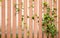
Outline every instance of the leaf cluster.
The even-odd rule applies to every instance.
[[[50,35],[51,33],[51,37],[54,38],[54,37],[57,33],[57,29],[55,23],[55,18],[57,17],[56,13],[55,13],[57,9],[55,8],[52,9],[54,10],[51,10],[47,3],[48,2],[44,2],[43,4],[46,8],[47,13],[44,14],[42,22],[42,31],[46,33],[48,38],[49,33]],[[50,15],[50,11],[52,11],[52,15]]]

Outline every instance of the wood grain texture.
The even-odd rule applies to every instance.
[[[37,0],[34,0],[34,38],[37,38]]]
[[[60,38],[60,0],[58,0],[58,38]]]
[[[55,3],[53,0],[53,8],[56,8],[56,11],[55,12],[57,16],[57,9],[58,11],[57,6],[57,0],[55,0]],[[55,25],[57,29],[58,32],[58,26],[57,23],[58,25],[57,20],[59,19],[55,18]],[[53,38],[59,38],[57,36],[59,35],[57,35]]]
[[[42,0],[39,0],[39,38],[42,38]]]
[[[22,38],[22,0],[18,0],[18,9],[19,7],[18,16],[18,38]]]
[[[7,7],[8,11],[7,9],[7,16],[8,14],[7,19],[7,38],[10,38],[11,26],[11,0],[7,0]]]
[[[27,25],[27,0],[24,0],[24,38],[27,38],[27,27],[26,29]]]
[[[2,0],[2,29],[1,27],[2,34],[2,38],[5,38],[5,0]]]
[[[12,33],[13,34],[12,38],[16,38],[16,0],[13,0],[13,22]]]
[[[30,32],[29,38],[32,38],[32,31],[33,33],[32,28],[32,22],[33,24],[32,18],[33,14],[32,5],[33,5],[32,0],[29,0],[29,8],[30,6],[29,11],[29,34]]]
[[[47,11],[45,10],[47,10],[45,6],[44,8],[43,11],[44,9],[43,13],[45,14]],[[44,36],[42,37],[47,38],[46,32],[43,33]],[[45,0],[43,1],[47,3],[47,0]],[[46,26],[45,25],[45,27],[46,27]]]

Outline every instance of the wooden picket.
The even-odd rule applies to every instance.
[[[33,24],[32,18],[33,14],[32,5],[33,3],[32,2],[34,1],[30,0],[29,1],[29,8],[30,6],[29,11],[29,31],[30,33],[29,38],[32,38],[32,31],[33,33],[32,28],[32,22]]]
[[[39,38],[42,38],[42,0],[39,0]]]
[[[55,12],[57,16],[57,11],[56,7],[57,9],[57,0],[54,1],[56,2],[52,1],[54,2],[53,5],[53,9],[56,9],[56,11]],[[57,23],[57,21],[58,23],[57,18],[55,18],[55,24],[57,28],[57,32],[58,31],[58,27]],[[53,38],[58,38],[57,35]]]
[[[27,0],[24,0],[24,38],[27,38]]]
[[[44,13],[48,12],[46,10],[46,6],[43,10],[44,10],[43,14]],[[44,33],[44,38],[47,38],[46,33]],[[44,0],[44,2],[47,2],[47,0]]]
[[[37,38],[37,0],[34,0],[34,38]]]
[[[9,0],[7,1],[8,7],[7,6],[8,10],[8,14],[7,17],[8,15],[7,22],[7,38],[10,38],[11,26],[11,0]]]
[[[2,0],[2,30],[1,28],[2,34],[2,38],[5,38],[5,0]]]
[[[58,38],[60,38],[60,0],[58,0]]]
[[[47,38],[46,33],[44,33],[42,32],[42,15],[43,13],[46,13],[46,10],[47,10],[46,8],[43,8],[42,2],[48,2],[49,5],[50,7],[50,9],[51,9],[50,11],[50,15],[52,15],[52,11],[51,10],[52,10],[52,8],[57,8],[57,0],[55,0],[56,2],[52,5],[53,2],[52,2],[53,0],[29,0],[29,1],[28,0],[18,0],[18,4],[16,4],[16,0],[2,0],[2,6],[1,6],[2,7],[1,10],[2,10],[2,13],[1,14],[2,14],[2,21],[1,22],[2,24],[1,24],[1,32],[2,32],[2,37],[1,38],[5,38],[5,35],[6,35],[5,31],[6,32],[6,24],[5,23],[6,20],[5,19],[6,16],[5,15],[6,12],[5,12],[5,1],[7,1],[7,38],[11,38],[11,34],[12,34],[12,38],[16,38],[17,36],[18,38],[22,38],[23,35],[23,38],[28,38],[28,36],[27,36],[27,26],[28,26],[27,22],[29,22],[29,30],[28,29],[29,33],[28,34],[29,35],[29,38],[33,38],[34,37],[34,38]],[[60,38],[60,26],[59,25],[60,25],[60,15],[59,15],[60,14],[59,12],[60,12],[60,5],[59,5],[60,0],[58,0],[58,8],[56,12],[57,15],[58,17],[58,19],[57,18],[55,19],[56,21],[55,23],[58,23],[56,25],[58,25],[58,35],[53,38]],[[22,5],[22,1],[24,1],[24,15],[23,15],[24,17],[23,17],[24,18],[23,21],[24,21],[24,29],[22,33],[22,26],[23,26],[22,24],[22,7],[23,7]],[[18,21],[18,32],[16,32],[16,25],[17,25],[16,20],[17,18],[16,18],[16,14],[18,15],[18,20],[17,20]],[[12,14],[13,14],[12,17],[14,18],[12,20],[14,20],[12,21],[12,24],[11,24],[11,7],[12,7]],[[27,14],[28,12],[27,12],[28,11],[27,8],[28,8],[28,4],[27,1],[29,2],[29,17],[28,14]],[[12,33],[11,33],[11,25],[12,25]],[[12,1],[13,4],[12,4],[12,6],[11,6],[11,1]],[[29,18],[29,21],[27,21],[27,18]],[[38,25],[38,19],[39,19],[39,25]],[[18,6],[18,8],[16,8],[16,5]],[[51,38],[51,36],[49,35],[49,38]],[[39,16],[39,18],[36,17]],[[33,29],[33,27],[35,28]],[[34,11],[33,10],[34,9]],[[42,10],[44,10],[42,11]],[[38,14],[40,14],[38,15]],[[57,21],[57,20],[59,20]],[[37,27],[37,26],[39,26]],[[38,29],[38,28],[40,28]],[[58,11],[58,12],[57,12]],[[37,13],[38,13],[38,14]],[[57,26],[56,26],[57,27]]]
[[[16,0],[13,0],[13,23],[12,34],[13,35],[12,38],[16,38]]]
[[[52,0],[47,1],[49,2],[50,10],[50,14],[52,17]],[[51,38],[51,34],[49,34],[49,38]]]
[[[18,0],[18,9],[19,7],[18,16],[18,38],[22,38],[22,18],[21,20],[22,16],[22,0]]]
[[[51,10],[50,11],[50,15],[52,15],[52,0],[47,1],[49,2],[49,5]]]

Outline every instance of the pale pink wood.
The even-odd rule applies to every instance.
[[[27,38],[27,28],[26,30],[27,24],[27,0],[24,0],[24,38]]]
[[[37,38],[37,0],[34,0],[34,38]]]
[[[58,38],[60,38],[60,0],[58,0]]]
[[[49,2],[50,10],[50,14],[52,17],[52,0],[47,1]],[[49,38],[51,38],[51,35],[49,33]]]
[[[32,0],[29,0],[29,8],[30,6],[29,11],[29,35],[30,33],[29,38],[32,38],[32,17],[33,13],[32,8]]]
[[[7,0],[7,2],[8,8],[7,6],[8,11],[7,12],[8,16],[6,17],[8,17],[7,24],[7,38],[10,38],[10,34],[11,30],[10,32],[11,28],[11,0]]]
[[[48,3],[50,7],[50,14],[52,17],[52,0],[47,0]],[[49,38],[51,38],[51,34],[49,34]]]
[[[21,20],[22,16],[22,0],[18,0],[18,9],[19,7],[18,16],[18,38],[22,38],[22,18]]]
[[[5,38],[5,0],[2,0],[2,25],[1,29],[2,33],[2,37],[0,38]]]
[[[54,8],[57,8],[57,0],[55,0],[54,4],[53,5]]]
[[[53,5],[54,6],[52,7],[57,9],[57,0],[56,0]],[[57,18],[55,18],[55,23],[57,29]],[[55,11],[55,12],[57,16],[57,11]],[[56,36],[53,38],[57,38],[57,34]]]
[[[13,26],[12,31],[13,35],[12,38],[16,38],[16,0],[13,0]]]
[[[47,1],[49,2],[50,10],[50,15],[52,15],[52,0]]]
[[[39,0],[39,38],[42,38],[42,0]]]
[[[47,2],[47,0],[44,0],[44,2]]]
[[[43,11],[44,9],[44,13],[48,12],[46,11],[46,7],[44,7]],[[44,2],[47,2],[47,0],[44,0]]]
[[[47,36],[45,32],[44,31],[44,36],[42,37],[47,38]],[[48,12],[46,11],[46,7],[44,7],[43,11],[44,9],[44,13]],[[47,2],[47,0],[44,0],[44,2]]]
[[[53,5],[54,6],[52,7],[57,9],[57,0],[56,0]],[[57,18],[55,18],[55,24],[57,28]],[[55,11],[55,12],[57,16],[57,11]]]

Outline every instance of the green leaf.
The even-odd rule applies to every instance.
[[[47,12],[49,13],[50,12],[50,8],[48,6],[47,8]]]
[[[34,16],[32,16],[33,21],[34,20]]]
[[[22,18],[22,22],[24,20],[23,16]]]
[[[1,0],[0,0],[1,3],[3,1]]]
[[[48,3],[47,2],[43,2],[44,7],[47,7],[48,5]]]
[[[19,12],[21,10],[18,8],[16,8],[16,12]]]

